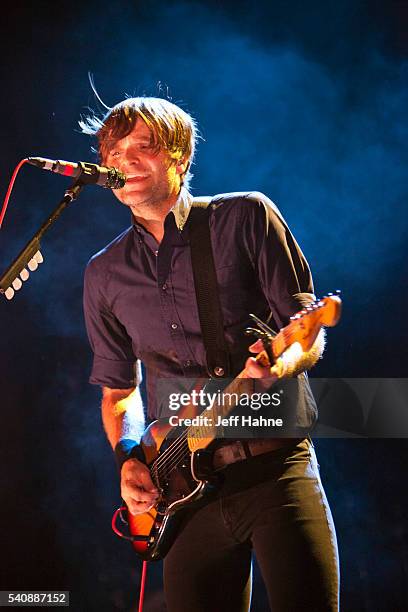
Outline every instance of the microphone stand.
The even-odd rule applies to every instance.
[[[63,198],[49,216],[45,220],[38,230],[7,269],[0,279],[0,293],[4,294],[6,298],[10,300],[13,298],[15,291],[22,287],[22,281],[28,280],[29,274],[27,268],[33,272],[43,260],[40,250],[40,240],[69,204],[76,200],[85,185],[89,183],[85,177],[80,177],[66,190]]]

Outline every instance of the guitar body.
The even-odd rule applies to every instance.
[[[212,454],[205,450],[190,452],[186,440],[182,435],[177,438],[167,437],[172,428],[166,423],[155,421],[147,429],[142,437],[141,444],[151,473],[152,479],[162,494],[157,505],[146,513],[132,516],[128,511],[127,519],[131,536],[140,540],[135,539],[132,543],[134,549],[142,559],[150,561],[162,559],[165,555],[174,541],[180,521],[184,515],[182,510],[192,506],[192,502],[196,501],[213,488],[214,477],[211,472],[212,464]]]

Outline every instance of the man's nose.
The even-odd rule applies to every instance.
[[[136,150],[128,150],[123,156],[121,160],[121,170],[124,170],[123,171],[128,168],[137,167],[141,164],[141,157],[140,153]]]

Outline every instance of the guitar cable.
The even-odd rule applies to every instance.
[[[111,525],[112,529],[116,535],[124,539],[131,541],[135,541],[149,538],[134,536],[127,536],[120,531],[116,526],[118,515],[124,523],[128,522],[123,518],[123,512],[128,510],[126,506],[120,506],[115,512],[112,518]],[[140,586],[138,609],[138,612],[143,612],[143,608],[145,588],[146,583],[147,569],[147,561],[143,559],[142,566],[142,570]]]
[[[142,564],[142,573],[140,585],[140,592],[139,597],[138,612],[143,612],[143,608],[144,596],[146,580],[147,568],[147,563],[148,563],[145,559]]]

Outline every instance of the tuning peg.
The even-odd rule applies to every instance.
[[[19,290],[22,286],[22,280],[21,282],[20,278],[16,277],[12,283],[12,286],[15,291]]]
[[[39,264],[38,263],[34,257],[28,262],[28,264],[27,265],[30,271],[35,271],[38,267]]]
[[[29,273],[27,269],[25,268],[23,268],[20,273],[20,278],[24,281],[26,281],[29,277]]]
[[[263,333],[259,329],[249,327],[245,329],[244,333],[247,335],[252,335],[258,337],[256,338],[261,338]]]
[[[39,264],[43,263],[44,260],[42,255],[40,251],[38,251],[34,254],[33,259]]]
[[[275,334],[274,330],[271,328],[265,323],[255,315],[253,313],[249,313],[251,314],[249,315],[253,321],[257,324],[258,328],[260,329],[265,333],[273,337]]]
[[[9,286],[5,292],[5,297],[9,300],[11,300],[13,297],[15,293],[13,288]]]

